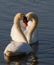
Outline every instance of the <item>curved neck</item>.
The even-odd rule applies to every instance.
[[[35,28],[36,28],[36,19],[32,18],[31,26],[30,26],[28,30],[27,37],[28,42],[29,44],[31,39],[32,33],[33,33]]]
[[[30,28],[28,32],[29,32],[30,36],[32,34],[36,26],[36,21],[33,17],[32,19],[32,22],[30,23],[32,23]]]
[[[26,38],[21,29],[20,24],[20,19],[18,17],[18,16],[14,18],[14,24],[13,24],[15,28],[15,29],[18,33],[19,34],[21,35],[21,40],[26,41],[27,42]]]

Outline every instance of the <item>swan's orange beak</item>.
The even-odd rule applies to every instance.
[[[27,26],[27,23],[25,21],[23,24],[24,28],[28,27]]]

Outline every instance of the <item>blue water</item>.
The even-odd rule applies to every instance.
[[[38,60],[38,64],[36,65],[54,65],[54,0],[0,0],[0,64],[3,65],[4,65],[3,52],[6,46],[10,41],[11,40],[10,36],[10,32],[13,21],[15,14],[19,12],[26,13],[31,11],[35,12],[38,16],[39,22],[38,26],[38,30],[39,44],[37,54]]]

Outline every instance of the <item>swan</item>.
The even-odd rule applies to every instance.
[[[23,33],[22,29],[21,31],[20,20],[24,19],[23,18],[23,14],[21,13],[17,13],[15,17],[14,16],[14,21],[11,31],[11,35],[10,35],[13,41],[8,44],[4,51],[4,55],[5,53],[7,56],[11,56],[10,55],[8,51],[9,51],[13,52],[12,56],[13,55],[15,54],[15,55],[19,53],[17,52],[23,52],[30,53],[32,49],[31,48],[28,44],[27,40],[24,34]]]
[[[37,30],[38,19],[35,13],[31,12],[28,13],[24,16],[26,16],[28,21],[26,29],[24,32],[25,35],[29,44],[36,43],[34,42],[38,41],[38,28]]]
[[[27,42],[27,40],[24,34],[23,35],[23,31],[21,29],[20,22],[23,18],[23,15],[20,13],[18,13],[14,18],[14,22],[12,27],[10,35],[13,41],[20,42]]]

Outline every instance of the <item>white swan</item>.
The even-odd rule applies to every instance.
[[[14,21],[11,31],[11,35],[10,35],[13,41],[20,42],[27,42],[27,41],[24,34],[23,33],[21,29],[20,22],[23,18],[23,15],[20,13],[19,13],[14,17]]]
[[[20,24],[20,20],[23,19],[23,15],[20,13],[16,14],[16,16],[14,17],[14,21],[11,31],[11,37],[13,41],[8,44],[4,51],[4,55],[5,53],[8,57],[9,55],[8,51],[9,51],[13,52],[13,56],[15,54],[19,54],[17,53],[22,52],[30,53],[32,50],[30,46],[28,45],[27,40],[21,29]]]
[[[25,31],[24,32],[25,35],[29,44],[32,43],[36,42],[37,40],[38,42],[38,33],[37,29],[38,19],[35,13],[31,12],[28,13],[24,16],[26,16],[28,21],[28,25]]]

